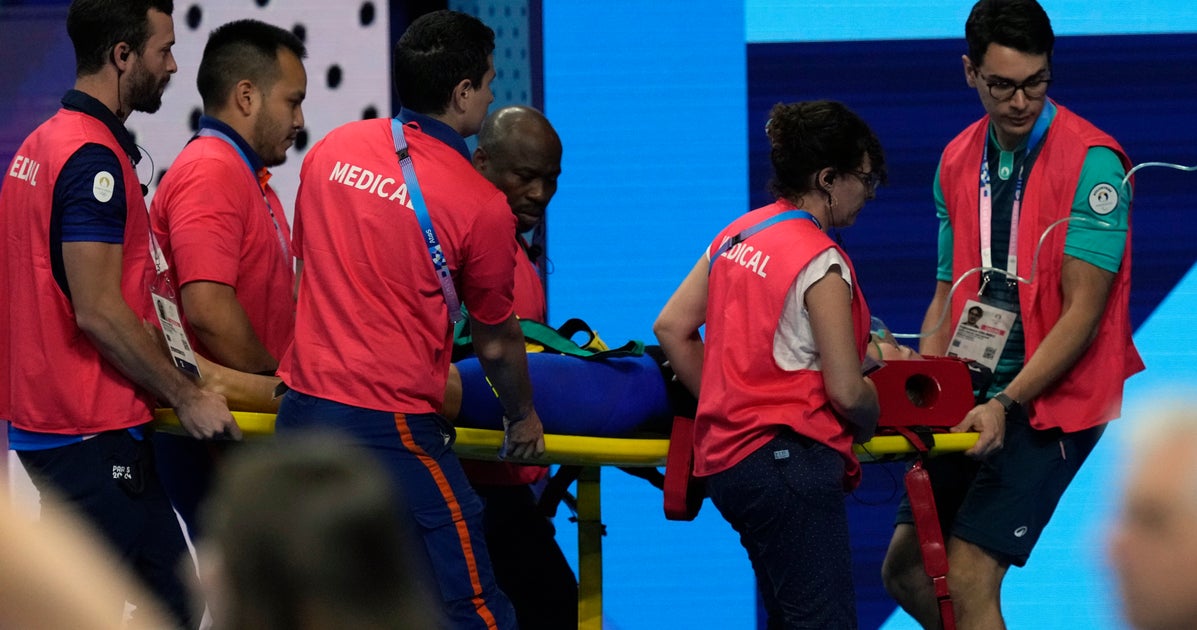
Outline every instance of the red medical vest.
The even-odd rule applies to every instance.
[[[731,467],[775,437],[781,429],[788,428],[838,451],[845,459],[845,488],[852,489],[859,483],[860,466],[852,450],[852,433],[833,410],[820,371],[806,369],[791,371],[780,368],[773,357],[774,338],[785,304],[786,297],[800,272],[819,254],[829,249],[837,249],[848,265],[852,280],[852,314],[859,355],[863,359],[869,336],[870,314],[847,255],[811,221],[799,219],[784,221],[760,231],[714,260],[709,277],[705,349],[701,392],[695,424],[695,475],[708,476]],[[744,215],[723,230],[713,242],[710,251],[715,252],[723,241],[776,214],[794,209],[788,202],[778,202]]]
[[[86,434],[125,428],[149,421],[153,399],[103,357],[77,324],[72,305],[53,277],[51,264],[50,227],[55,182],[68,158],[86,143],[107,146],[120,160],[127,204],[121,276],[121,294],[126,303],[143,319],[151,316],[149,285],[154,270],[149,258],[147,213],[136,172],[121,146],[104,123],[82,112],[61,110],[27,137],[7,170],[0,191],[0,229],[4,238],[4,250],[0,260],[0,292],[6,302],[0,313],[0,416],[22,430],[62,434]],[[23,180],[17,162],[36,165],[37,178]]]
[[[1025,333],[1025,357],[1031,358],[1062,312],[1061,276],[1067,225],[1053,229],[1043,242],[1036,271],[1031,269],[1041,237],[1052,223],[1069,216],[1085,158],[1090,147],[1105,146],[1114,151],[1129,171],[1131,162],[1115,139],[1060,105],[1026,181],[1019,224],[1018,274],[1025,279],[1035,275],[1032,284],[1019,283],[1019,297]],[[1028,404],[1031,425],[1038,429],[1059,428],[1072,433],[1112,420],[1120,415],[1124,380],[1145,368],[1133,342],[1128,306],[1130,290],[1131,248],[1128,216],[1127,245],[1093,343],[1065,375]],[[980,265],[979,206],[979,176],[983,147],[987,139],[989,120],[988,115],[964,130],[946,147],[941,161],[940,180],[953,231],[953,278]],[[978,292],[980,274],[972,274],[961,283],[952,298],[952,322],[959,320],[966,300]]]

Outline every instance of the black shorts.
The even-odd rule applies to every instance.
[[[1003,563],[1024,566],[1033,548],[1050,519],[1061,497],[1104,431],[1105,424],[1068,434],[1058,429],[1038,430],[1030,427],[1024,412],[1007,419],[1004,447],[981,462],[960,454],[945,455],[929,460],[926,466],[931,480],[941,527],[946,537],[950,535],[981,547]],[[914,522],[908,497],[903,497],[895,519],[896,524],[910,524]]]

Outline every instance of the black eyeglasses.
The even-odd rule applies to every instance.
[[[1013,82],[1005,79],[988,79],[978,69],[975,74],[985,82],[991,96],[998,101],[1006,101],[1012,99],[1017,90],[1022,90],[1027,99],[1036,100],[1044,98],[1047,90],[1052,81],[1051,77],[1033,76],[1020,83]]]
[[[847,172],[858,178],[868,191],[875,192],[881,181],[881,177],[879,173],[872,171],[868,172],[851,170]]]

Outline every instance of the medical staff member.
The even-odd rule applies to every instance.
[[[135,167],[142,156],[124,122],[133,111],[156,112],[171,75],[178,69],[172,53],[174,34],[171,1],[75,0],[68,10],[67,27],[76,55],[76,84],[62,99],[63,108],[25,139],[5,173],[0,191],[0,236],[5,244],[0,259],[0,332],[0,418],[10,422],[9,442],[41,493],[56,495],[88,520],[184,627],[198,626],[178,566],[192,566],[182,533],[157,476],[146,427],[157,402],[175,407],[182,425],[195,437],[241,436],[222,396],[201,390],[167,357],[142,321],[152,316],[151,287],[158,287],[147,213]],[[125,601],[112,601],[112,616],[120,619]]]
[[[462,464],[473,487],[484,500],[485,533],[498,584],[513,602],[521,630],[577,627],[578,603],[577,580],[556,541],[554,527],[539,507],[532,486],[547,477],[547,468],[542,466],[464,460]],[[561,171],[562,145],[557,133],[544,115],[532,107],[510,106],[491,113],[483,123],[472,158],[475,168],[506,195],[508,204],[516,219],[516,241],[521,251],[516,256],[514,308],[517,317],[545,322],[547,317],[545,291],[537,264],[539,253],[526,238],[543,224],[546,209],[557,189],[557,181]]]
[[[503,194],[473,169],[464,137],[477,133],[492,101],[494,33],[476,18],[453,11],[436,11],[416,19],[396,44],[393,65],[394,83],[403,107],[398,118],[358,121],[335,129],[309,151],[302,168],[293,236],[296,254],[302,261],[295,340],[281,362],[279,374],[289,388],[280,407],[275,431],[281,436],[309,427],[331,427],[347,433],[378,455],[393,476],[410,515],[419,526],[447,615],[456,628],[514,628],[516,623],[510,602],[495,584],[482,531],[482,506],[452,450],[453,427],[435,412],[442,403],[450,360],[452,322],[460,316],[459,302],[467,306],[476,350],[507,413],[506,453],[523,459],[544,453],[543,429],[533,405],[522,335],[513,311],[513,277],[516,261],[515,220]]]
[[[305,47],[292,32],[255,20],[240,20],[217,27],[208,37],[196,81],[204,107],[198,132],[186,145],[162,179],[151,206],[151,224],[170,265],[174,286],[178,287],[184,322],[198,353],[219,364],[244,372],[273,375],[294,331],[294,261],[284,206],[269,183],[269,167],[281,165],[304,122],[302,105],[306,92]],[[161,432],[154,437],[164,482],[193,539],[198,536],[197,508],[210,483],[215,446]]]
[[[940,225],[937,288],[924,322],[921,354],[942,355],[951,352],[980,361],[998,357],[986,402],[974,408],[953,431],[979,431],[978,443],[964,455],[933,460],[929,470],[948,540],[949,582],[959,628],[1003,628],[999,591],[1010,566],[1024,566],[1061,497],[1101,435],[1107,422],[1119,416],[1124,380],[1144,367],[1132,341],[1129,315],[1131,187],[1122,181],[1131,163],[1115,139],[1046,96],[1052,77],[1053,30],[1048,15],[1036,0],[982,0],[975,4],[965,26],[968,51],[962,58],[965,82],[976,91],[986,114],[949,142],[942,155],[934,189]],[[940,624],[935,594],[921,564],[919,546],[908,504],[903,503],[883,568],[886,590],[925,628]],[[984,304],[991,340],[979,339],[976,330],[953,337],[954,326],[974,304]]]
[[[703,478],[714,505],[739,534],[754,569],[771,628],[856,628],[856,612],[844,494],[858,484],[861,470],[851,446],[872,436],[880,413],[876,388],[861,370],[871,336],[869,312],[848,255],[826,233],[852,225],[886,175],[883,148],[867,124],[840,102],[817,101],[775,105],[765,128],[770,140],[775,202],[741,216],[718,234],[660,313],[653,328],[677,376],[698,398],[694,440],[694,473]]]

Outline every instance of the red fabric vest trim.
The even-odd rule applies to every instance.
[[[1131,254],[1129,227],[1127,245],[1094,342],[1064,376],[1029,403],[1030,422],[1037,429],[1060,428],[1069,432],[1084,430],[1120,416],[1124,380],[1145,367],[1133,343],[1129,312]],[[1041,237],[1052,223],[1069,216],[1087,150],[1101,145],[1115,151],[1127,170],[1133,165],[1115,139],[1060,105],[1025,184],[1019,228],[1018,275],[1031,278],[1033,259]],[[988,135],[988,115],[967,128],[946,146],[941,161],[940,180],[953,230],[953,278],[980,266],[979,205],[978,193],[981,155]],[[1026,357],[1031,357],[1062,313],[1061,276],[1067,225],[1060,225],[1044,240],[1033,284],[1019,283],[1019,296],[1025,332]],[[978,292],[980,274],[972,274],[961,283],[952,298],[951,323],[959,320],[965,301]]]
[[[0,294],[8,297],[0,312],[0,415],[23,430],[63,434],[86,434],[129,427],[149,421],[153,399],[109,363],[76,324],[73,307],[52,277],[49,232],[55,182],[68,158],[86,143],[102,144],[112,150],[121,163],[127,206],[122,265],[121,296],[140,318],[151,314],[148,286],[154,270],[149,262],[147,213],[136,172],[112,133],[102,122],[83,113],[61,110],[28,137],[17,152],[17,159],[31,160],[40,166],[36,186],[6,171],[0,195],[0,228],[5,242],[0,272]]]
[[[516,254],[514,294],[513,304],[516,315],[523,319],[530,319],[542,322],[547,321],[547,312],[545,291],[536,264],[521,250]]]

